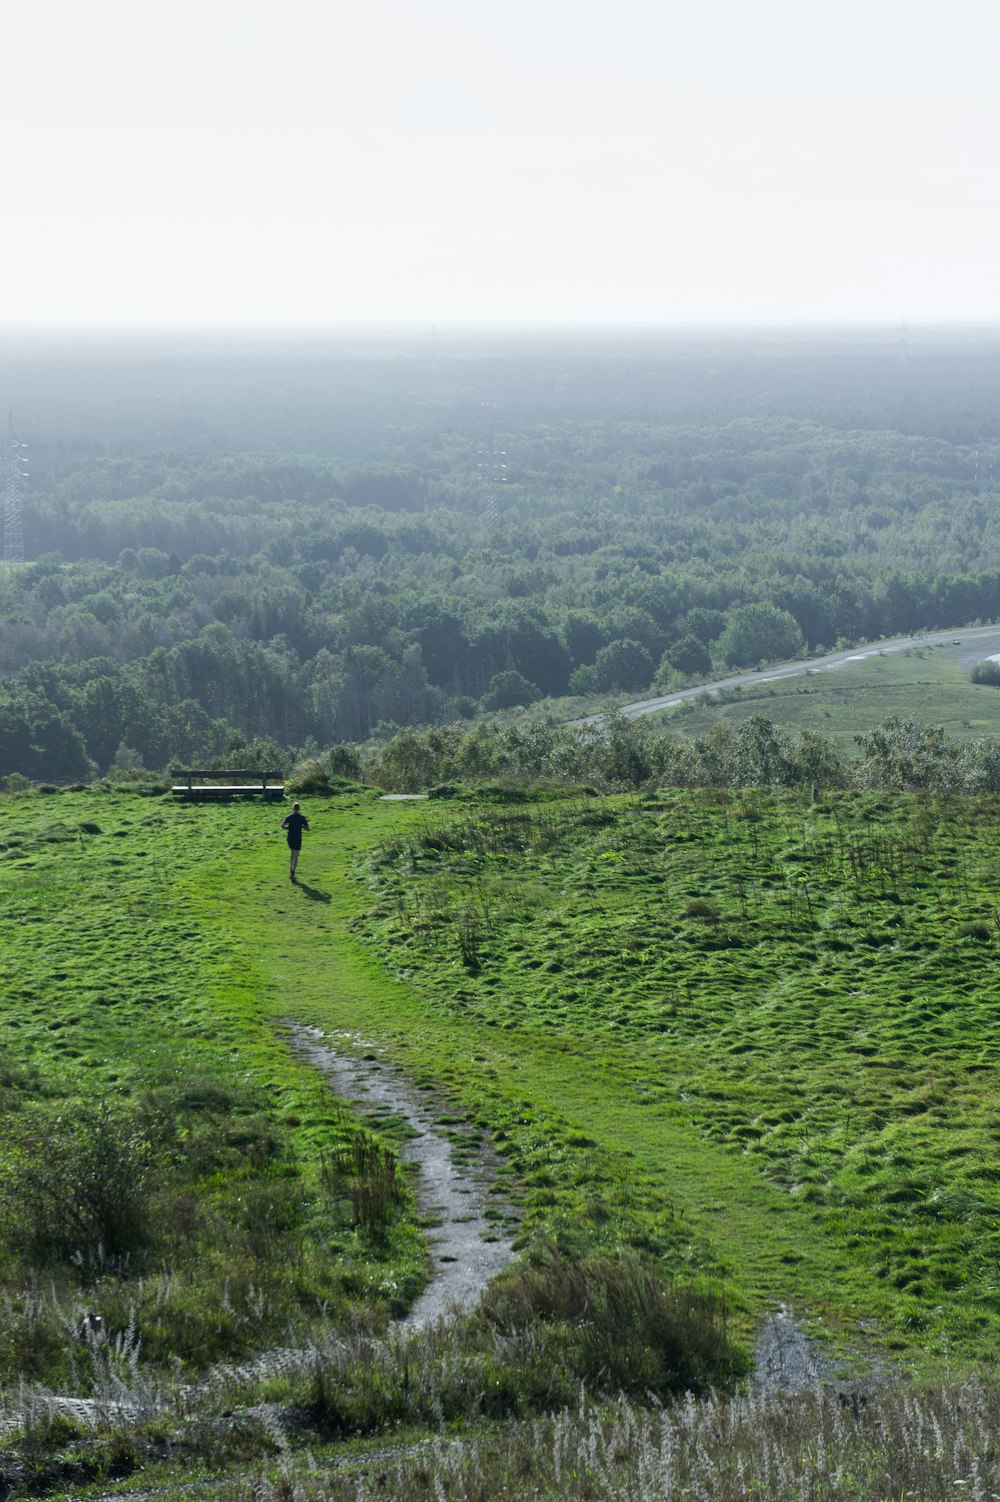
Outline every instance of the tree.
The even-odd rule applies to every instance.
[[[689,632],[664,652],[661,665],[682,673],[687,676],[704,676],[711,671],[711,657],[705,644],[693,633]]]
[[[946,738],[943,727],[926,724],[892,713],[866,734],[854,737],[863,754],[857,779],[864,785],[885,788],[924,788],[955,785],[960,779],[956,773],[959,758],[957,746]]]
[[[468,643],[465,637],[461,618],[437,602],[416,611],[420,623],[414,635],[422,650],[423,662],[430,682],[446,688],[455,681],[464,682]]]
[[[791,780],[791,755],[787,736],[777,728],[770,718],[760,713],[750,714],[736,730],[733,748],[733,772],[736,785],[743,787],[770,787],[787,785]]]
[[[614,787],[639,788],[648,782],[654,772],[650,753],[652,732],[644,719],[630,719],[620,714],[615,714],[608,717],[598,729],[593,745],[600,774],[605,781]]]
[[[728,615],[727,623],[716,644],[718,652],[725,662],[736,667],[746,667],[761,662],[789,659],[802,650],[804,643],[802,633],[794,618],[787,612],[765,602],[756,602],[748,605],[735,607]]]
[[[572,662],[576,665],[592,665],[597,653],[607,642],[607,633],[594,615],[578,611],[568,612],[562,623],[562,634]]]
[[[701,607],[696,607],[687,612],[684,623],[687,632],[695,636],[706,646],[720,635],[726,624],[726,617],[723,611]]]
[[[793,781],[798,785],[817,789],[844,787],[848,780],[847,769],[843,759],[834,743],[814,730],[804,728],[799,731],[798,740],[792,753],[791,762]]]
[[[630,639],[612,641],[599,651],[594,666],[594,687],[600,692],[629,691],[639,691],[649,686],[654,674],[653,660],[646,648],[638,642]]]
[[[19,773],[31,779],[74,780],[93,775],[93,764],[88,761],[82,736],[71,723],[68,716],[57,711],[48,703],[27,705],[7,703],[0,705],[0,766],[5,774]]]
[[[488,711],[494,711],[529,705],[535,702],[541,697],[539,689],[514,668],[497,673],[491,680],[489,689],[482,701],[482,708]]]

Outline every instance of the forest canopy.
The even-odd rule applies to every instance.
[[[0,568],[0,773],[59,780],[104,773],[121,751],[152,767],[220,757],[260,740],[287,752],[459,721],[567,695],[618,696],[708,679],[714,672],[905,632],[995,619],[1000,613],[1000,541],[993,470],[1000,392],[1000,344],[956,340],[559,340],[413,341],[381,346],[177,344],[173,349],[27,345],[0,360],[17,438],[30,446],[31,477],[20,486],[26,563]]]

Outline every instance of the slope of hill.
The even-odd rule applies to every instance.
[[[318,1077],[293,1056],[287,1019],[322,1029],[350,1054],[380,1049],[433,1101],[468,1152],[478,1136],[495,1153],[497,1186],[519,1213],[524,1263],[485,1323],[423,1337],[421,1367],[466,1421],[556,1406],[581,1348],[576,1315],[538,1314],[564,1286],[599,1308],[606,1279],[656,1277],[685,1296],[722,1298],[743,1351],[760,1319],[780,1305],[842,1360],[927,1373],[947,1363],[969,1372],[989,1366],[1000,1314],[994,1276],[999,1172],[994,801],[948,794],[834,793],[822,802],[751,791],[388,804],[366,795],[313,806],[300,888],[286,876],[273,809],[182,806],[161,797],[85,790],[2,800],[4,1264],[8,1318],[2,1350],[8,1407],[23,1376],[77,1394],[170,1391],[169,1369],[201,1370],[292,1337],[318,1353],[307,1371],[204,1386],[200,1423],[234,1404],[252,1408],[262,1394],[312,1414],[312,1438],[425,1422],[400,1348],[370,1343],[420,1287],[425,1262],[419,1228],[391,1164],[403,1125],[388,1118],[376,1136],[332,1105]],[[142,1411],[195,1443],[166,1396]],[[130,1194],[99,1204],[79,1187],[97,1174]],[[709,1298],[685,1338],[690,1353],[713,1321]],[[107,1336],[95,1347],[80,1323],[100,1313]],[[345,1366],[344,1331],[371,1330]],[[529,1346],[512,1311],[534,1306]],[[697,1359],[735,1364],[725,1341]],[[132,1463],[149,1457],[130,1419]],[[443,1371],[468,1373],[468,1386],[444,1383]]]

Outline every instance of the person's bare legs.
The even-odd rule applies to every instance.
[[[296,882],[296,873],[300,850],[294,847],[290,851],[290,880]]]

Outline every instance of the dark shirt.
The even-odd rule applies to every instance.
[[[283,821],[281,827],[287,831],[287,841],[290,846],[301,846],[302,836],[302,831],[309,828],[308,820],[300,813],[292,811]]]

